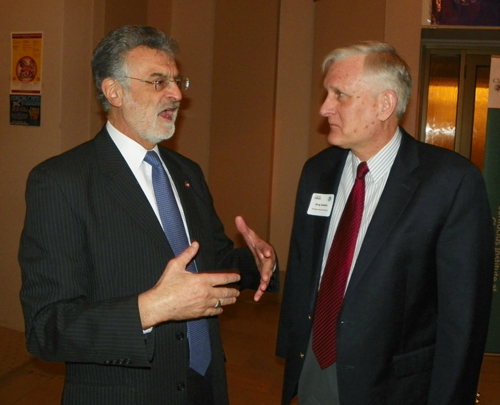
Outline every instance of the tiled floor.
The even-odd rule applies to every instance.
[[[227,359],[228,382],[231,405],[271,405],[280,403],[283,368],[284,362],[274,356],[279,308],[279,304],[273,295],[264,296],[263,302],[254,303],[250,293],[244,292],[236,305],[225,307],[224,313],[221,317],[221,325]],[[0,405],[59,405],[64,378],[64,365],[57,363],[47,363],[34,358],[26,353],[24,345],[24,338],[21,333],[0,327]],[[500,356],[485,356],[479,387],[480,396],[480,405],[500,405]]]

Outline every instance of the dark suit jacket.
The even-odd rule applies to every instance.
[[[403,131],[402,142],[384,190],[366,234],[346,292],[337,327],[337,365],[340,403],[344,405],[451,405],[473,405],[485,343],[491,300],[493,264],[493,233],[491,215],[481,172],[467,160],[455,153],[419,142]],[[306,162],[299,185],[278,337],[277,355],[286,359],[283,404],[288,404],[295,394],[311,330],[326,235],[330,219],[306,214],[313,193],[336,194],[348,151],[332,146]]]
[[[29,176],[26,195],[27,213],[19,253],[23,282],[21,297],[25,317],[27,346],[31,353],[45,360],[67,362],[63,402],[71,404],[185,404],[189,387],[186,381],[189,354],[185,322],[169,322],[158,325],[145,337],[142,332],[138,308],[138,295],[155,285],[167,263],[174,256],[156,216],[136,179],[104,128],[93,140],[37,166]],[[178,190],[191,237],[200,242],[200,250],[196,258],[198,270],[202,272],[238,267],[242,272],[241,288],[257,288],[260,278],[250,251],[246,248],[234,250],[213,207],[212,199],[199,166],[186,158],[160,146],[160,151]],[[216,404],[226,404],[227,400],[224,359],[217,318],[211,317],[209,323],[212,351],[212,370]],[[277,280],[273,280],[269,291],[277,291]]]

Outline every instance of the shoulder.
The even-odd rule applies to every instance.
[[[90,140],[58,155],[49,158],[35,166],[31,171],[28,178],[28,182],[31,182],[44,179],[49,181],[52,180],[61,185],[65,184],[72,188],[81,186],[94,176],[95,173],[101,169],[99,154],[110,152],[111,160],[122,157],[106,131],[101,131],[97,136]],[[102,150],[102,143],[106,149],[104,152],[99,152],[100,147]]]
[[[344,162],[347,157],[349,150],[338,148],[340,147],[332,146],[325,149],[308,159],[304,165],[303,172],[322,172],[330,169],[335,166],[340,162]]]
[[[437,146],[425,143],[414,138],[403,130],[403,136],[399,156],[400,160],[411,161],[415,157],[419,171],[427,172],[431,175],[437,175],[440,173],[444,173],[448,175],[468,172],[473,173],[480,174],[480,170],[467,158],[454,151]]]
[[[55,156],[51,157],[40,163],[32,169],[32,172],[44,171],[57,172],[77,172],[87,167],[91,166],[95,155],[95,148],[92,141],[89,141],[74,148]]]
[[[433,199],[444,201],[448,198],[454,198],[459,190],[469,195],[473,193],[483,193],[485,186],[484,179],[480,170],[466,158],[455,152],[419,141],[407,135],[403,137],[399,151],[392,168],[388,181],[398,182],[408,185],[415,181],[419,188],[421,195],[431,195]]]

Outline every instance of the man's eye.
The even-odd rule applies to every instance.
[[[163,85],[165,81],[163,80],[157,80],[153,82],[154,84],[158,86],[162,86]]]

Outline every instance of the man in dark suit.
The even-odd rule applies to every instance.
[[[151,27],[126,26],[112,32],[102,40],[94,52],[92,66],[99,99],[107,113],[108,123],[94,139],[37,166],[29,176],[26,195],[27,213],[19,253],[23,282],[21,296],[25,318],[27,346],[31,353],[45,360],[67,362],[63,404],[228,404],[223,351],[217,318],[223,306],[235,303],[239,290],[225,284],[240,282],[240,288],[256,288],[255,300],[259,300],[265,290],[277,291],[278,281],[273,275],[275,256],[273,248],[261,239],[238,216],[236,223],[250,247],[234,250],[214,209],[212,199],[199,166],[188,159],[157,144],[173,135],[182,90],[188,87],[188,80],[179,75],[175,60],[178,45],[162,32]],[[156,187],[165,187],[171,185],[172,204],[165,218],[163,197]],[[202,366],[192,364],[195,352],[200,353]],[[145,158],[151,154],[156,155],[157,168]],[[166,222],[175,216],[179,220],[177,228]],[[238,268],[242,276],[229,272],[216,271]],[[155,180],[155,172],[168,176],[162,181]],[[183,241],[184,247],[176,254],[178,242]],[[194,343],[208,346],[191,350]],[[190,326],[204,325],[195,332]],[[174,238],[166,234],[175,228]]]
[[[485,187],[480,171],[466,159],[453,152],[416,141],[398,125],[405,112],[412,84],[407,66],[389,44],[370,41],[335,50],[324,61],[326,98],[320,110],[330,125],[328,140],[332,146],[310,159],[305,165],[299,185],[278,337],[277,355],[286,359],[282,404],[288,404],[297,393],[300,405],[338,404],[345,405],[473,405],[484,350],[491,300],[493,264],[493,228]],[[351,188],[356,196],[362,191],[360,216],[349,215],[359,220],[352,244],[335,254],[329,252],[352,231],[340,225]],[[336,291],[340,291],[337,310],[332,304]],[[329,265],[338,262],[348,263],[344,266]]]

